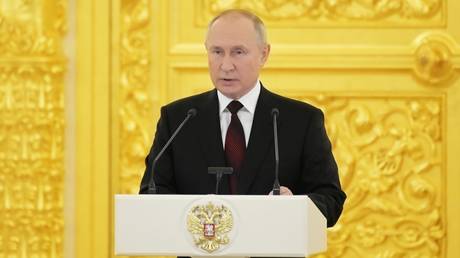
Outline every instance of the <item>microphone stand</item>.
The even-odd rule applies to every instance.
[[[147,194],[157,194],[156,183],[155,185],[154,176],[154,169],[159,159],[167,148],[171,143],[178,133],[188,120],[196,115],[197,111],[195,108],[192,108],[188,110],[187,115],[180,125],[177,128],[169,139],[157,155],[153,161],[152,164]]]
[[[279,116],[279,111],[277,108],[273,108],[271,114],[272,112],[273,120],[274,139],[275,159],[275,179],[273,189],[273,195],[280,195],[279,171],[279,158],[278,139],[277,120],[278,114]]]
[[[208,167],[208,174],[215,174],[216,176],[216,183],[215,194],[217,195],[219,191],[219,185],[223,174],[229,175],[233,173],[233,168],[231,167]]]

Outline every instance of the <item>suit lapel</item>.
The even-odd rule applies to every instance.
[[[200,145],[206,159],[208,166],[225,166],[225,157],[222,144],[220,124],[218,106],[219,108],[216,90],[211,90],[205,97],[203,102],[197,104],[198,108],[198,114],[196,118],[197,122],[195,124],[196,128],[194,129],[198,134]]]
[[[245,158],[242,167],[238,183],[238,194],[247,194],[253,181],[259,170],[260,166],[264,160],[270,147],[273,143],[273,131],[272,122],[270,114],[271,109],[274,107],[270,98],[268,91],[262,86],[255,111],[254,117],[249,140]]]

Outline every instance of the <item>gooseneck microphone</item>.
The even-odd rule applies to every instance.
[[[173,140],[188,120],[193,117],[196,116],[197,112],[196,108],[192,108],[187,111],[187,115],[181,123],[177,128],[169,139],[160,151],[156,156],[152,163],[150,174],[149,183],[148,185],[147,194],[156,194],[157,192],[156,185],[154,179],[154,170],[157,163],[160,158],[169,145],[171,144]]]
[[[278,138],[278,134],[277,119],[279,116],[279,111],[276,107],[271,110],[271,113],[273,120],[274,145],[275,163],[275,179],[273,188],[272,193],[273,191],[273,195],[280,195],[279,171],[279,159]]]

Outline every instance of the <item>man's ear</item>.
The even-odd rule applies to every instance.
[[[268,59],[270,52],[270,48],[271,48],[270,44],[266,44],[263,48],[262,51],[261,60],[261,64],[264,65]]]

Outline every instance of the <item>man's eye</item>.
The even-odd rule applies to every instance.
[[[247,53],[245,51],[241,49],[236,49],[238,50],[234,50],[233,53],[235,55],[243,55]]]
[[[212,53],[215,54],[219,55],[223,52],[220,50],[213,50]]]

